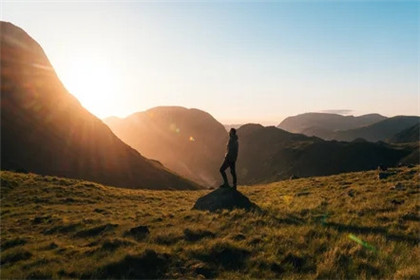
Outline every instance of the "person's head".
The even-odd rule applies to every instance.
[[[229,132],[229,134],[231,137],[236,135],[236,129],[235,128],[231,128]]]

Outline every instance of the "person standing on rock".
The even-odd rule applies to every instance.
[[[236,134],[236,129],[232,128],[231,127],[229,134],[229,140],[227,144],[227,150],[224,161],[223,162],[220,168],[220,172],[223,178],[223,184],[219,187],[229,187],[227,176],[225,172],[225,171],[229,166],[233,180],[233,184],[232,188],[236,190],[237,184],[237,179],[235,166],[238,154],[238,148],[239,146],[238,141],[238,137]]]

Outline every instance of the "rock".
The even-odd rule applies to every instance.
[[[192,209],[201,210],[207,210],[213,212],[219,210],[226,209],[231,210],[236,208],[248,210],[254,209],[258,209],[258,207],[248,199],[248,198],[238,191],[231,188],[219,188],[198,199]]]

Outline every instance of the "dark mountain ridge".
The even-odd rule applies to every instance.
[[[389,139],[389,142],[394,143],[402,143],[419,142],[420,140],[420,123],[417,123],[417,124],[399,132]]]
[[[376,114],[369,114],[355,117],[353,116],[344,116],[336,114],[326,113],[305,113],[298,115],[289,117],[282,121],[277,127],[293,133],[301,133],[310,136],[316,136],[325,139],[331,139],[334,131],[352,129],[370,125],[379,121],[386,119],[386,117]]]
[[[396,147],[383,143],[371,143],[364,141],[347,142],[325,141],[316,137],[308,137],[304,135],[290,133],[275,127],[265,127],[258,125],[253,124],[241,126],[238,130],[240,149],[237,167],[238,176],[240,184],[250,184],[270,182],[295,177],[321,176],[356,171],[375,169],[380,165],[385,166],[395,166],[413,151],[412,147]]]
[[[373,142],[380,141],[384,141],[392,137],[396,134],[415,125],[420,123],[420,116],[396,116],[381,121],[368,126],[350,130],[340,131],[335,132],[333,138],[334,139],[342,141],[351,141],[357,138],[362,138],[368,141]]]

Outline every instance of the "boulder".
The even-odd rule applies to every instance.
[[[201,210],[207,210],[211,212],[224,209],[231,210],[236,208],[248,210],[259,208],[253,203],[244,195],[238,191],[228,187],[229,188],[219,188],[198,199],[192,209]]]

